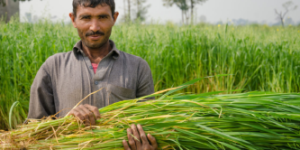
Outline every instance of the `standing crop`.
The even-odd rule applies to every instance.
[[[147,61],[152,71],[155,88],[155,91],[177,86],[192,79],[209,76],[214,76],[220,74],[230,74],[230,76],[223,77],[209,78],[185,89],[184,92],[199,93],[218,91],[224,91],[228,93],[255,91],[268,91],[284,93],[300,92],[300,44],[299,27],[289,27],[285,28],[262,26],[228,26],[226,33],[225,26],[206,25],[178,26],[169,24],[165,25],[136,25],[138,24],[127,25],[119,24],[114,27],[111,39],[115,42],[118,49],[141,57]],[[11,105],[16,101],[20,103],[12,112],[12,124],[14,126],[23,122],[27,116],[30,92],[30,87],[39,68],[48,57],[57,53],[71,51],[73,46],[79,39],[76,30],[71,25],[65,24],[55,24],[44,22],[33,24],[27,23],[11,22],[6,24],[0,23],[0,109],[0,130],[4,130],[9,128],[9,122],[8,118]]]

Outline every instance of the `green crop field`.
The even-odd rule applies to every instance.
[[[162,25],[138,25],[136,24],[128,25],[119,24],[114,27],[111,39],[115,41],[117,48],[124,51],[144,58],[150,65],[152,72],[156,91],[171,87],[177,86],[187,81],[197,78],[209,77],[186,89],[184,92],[200,93],[214,91],[223,91],[227,93],[254,91],[267,91],[283,93],[300,92],[300,27],[291,26],[283,28],[281,27],[271,27],[260,25],[243,26],[207,25],[179,26],[170,24]],[[22,122],[27,116],[30,92],[30,87],[37,71],[44,61],[50,56],[56,53],[70,51],[75,43],[79,40],[76,30],[71,25],[57,24],[53,24],[45,22],[33,24],[25,23],[12,22],[7,24],[0,23],[0,109],[0,129],[8,129],[8,122],[10,108],[15,101],[21,102],[14,110],[11,117],[14,125]],[[226,73],[228,76],[216,77],[210,77]]]

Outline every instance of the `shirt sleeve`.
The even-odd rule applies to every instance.
[[[46,63],[44,63],[41,67],[37,73],[35,78],[31,87],[30,96],[29,110],[28,117],[30,119],[41,119],[41,118],[50,116],[55,114],[55,105],[54,103],[53,90],[50,75],[47,73],[46,68]]]
[[[140,97],[152,94],[154,93],[154,87],[152,75],[150,68],[148,64],[145,60],[141,60],[143,61],[140,61],[138,71],[138,83],[137,87],[136,96],[137,98]]]

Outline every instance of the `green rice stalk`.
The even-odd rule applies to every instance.
[[[12,124],[12,114],[14,109],[19,103],[19,101],[15,101],[12,105],[9,112],[9,124],[11,131],[13,129]]]
[[[166,94],[159,99],[140,102],[141,99],[127,100],[116,103],[100,109],[101,117],[94,126],[86,126],[81,122],[72,116],[52,120],[48,118],[44,120],[31,121],[28,125],[23,125],[18,129],[0,134],[0,147],[4,149],[105,149],[109,150],[114,149],[123,149],[122,142],[123,139],[128,140],[126,130],[132,124],[141,124],[146,132],[151,134],[157,139],[160,149],[188,149],[192,150],[201,149],[232,149],[236,150],[245,149],[300,149],[300,143],[299,125],[300,121],[300,94],[289,94],[258,92],[250,92],[250,93],[219,95],[212,95],[216,93],[190,94],[176,94],[170,95]],[[162,94],[162,92],[156,94]]]

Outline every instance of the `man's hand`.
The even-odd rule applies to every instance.
[[[78,118],[86,124],[84,125],[94,125],[96,124],[96,120],[99,119],[100,119],[100,114],[97,107],[89,105],[90,104],[87,104],[83,105],[79,105],[79,106],[75,108],[70,111],[69,115],[73,115],[74,117]]]
[[[123,140],[123,145],[125,150],[157,150],[158,148],[158,146],[155,138],[149,134],[146,136],[144,131],[141,125],[137,125],[137,128],[135,125],[131,125],[131,126],[132,127],[127,129],[127,134],[129,142],[129,145],[128,144],[126,140]],[[150,140],[150,144],[149,142]],[[129,146],[130,145],[130,148]]]

